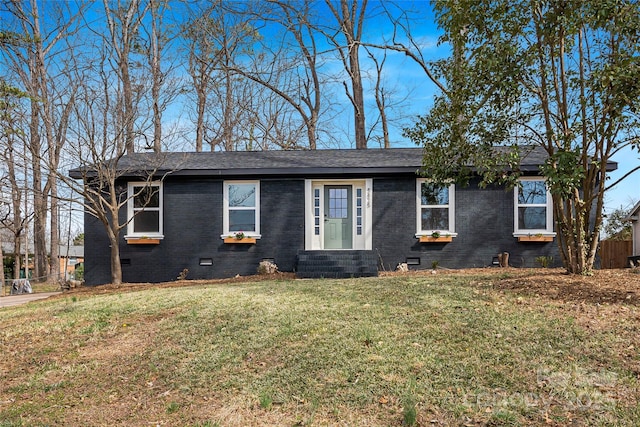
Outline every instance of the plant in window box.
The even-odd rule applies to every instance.
[[[544,233],[538,233],[534,234],[529,234],[526,236],[519,236],[518,239],[519,242],[549,242],[553,241],[553,236],[547,235],[542,234]]]
[[[451,242],[452,240],[452,236],[448,233],[444,235],[439,231],[434,231],[430,234],[432,235],[420,236],[418,240],[422,243],[430,242],[441,243]]]
[[[246,236],[244,232],[242,231],[238,231],[233,233],[228,237],[224,238],[224,243],[235,243],[252,244],[256,243],[256,239],[255,238]]]

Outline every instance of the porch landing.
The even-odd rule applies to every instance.
[[[298,251],[297,260],[296,276],[299,278],[341,278],[364,277],[378,276],[377,259],[374,251],[358,250],[324,250],[322,251]]]

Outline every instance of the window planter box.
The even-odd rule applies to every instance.
[[[241,239],[238,239],[234,237],[225,237],[224,239],[224,243],[227,244],[255,244],[256,242],[256,238],[249,237],[245,237]]]
[[[551,242],[554,240],[554,236],[546,236],[548,235],[538,236],[533,235],[531,236],[518,236],[518,242]]]
[[[422,243],[443,243],[452,242],[453,237],[451,236],[441,236],[437,237],[429,236],[419,236],[419,242]]]
[[[139,244],[137,245],[144,244],[158,244],[160,243],[160,239],[154,238],[136,238],[132,239],[127,239],[127,244]]]

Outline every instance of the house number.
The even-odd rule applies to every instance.
[[[371,206],[371,188],[368,187],[367,189],[366,204],[367,208],[370,208]]]

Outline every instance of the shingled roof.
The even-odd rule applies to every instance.
[[[308,176],[394,174],[410,173],[414,174],[422,167],[423,148],[395,148],[391,149],[369,149],[365,150],[345,149],[290,151],[256,151],[194,152],[138,153],[124,156],[117,164],[122,177],[139,175],[141,171],[153,171],[157,174],[171,173],[173,175],[202,176]],[[520,167],[525,171],[537,171],[546,158],[546,152],[538,147],[528,149]],[[79,179],[83,177],[81,168],[70,170],[70,176]]]

